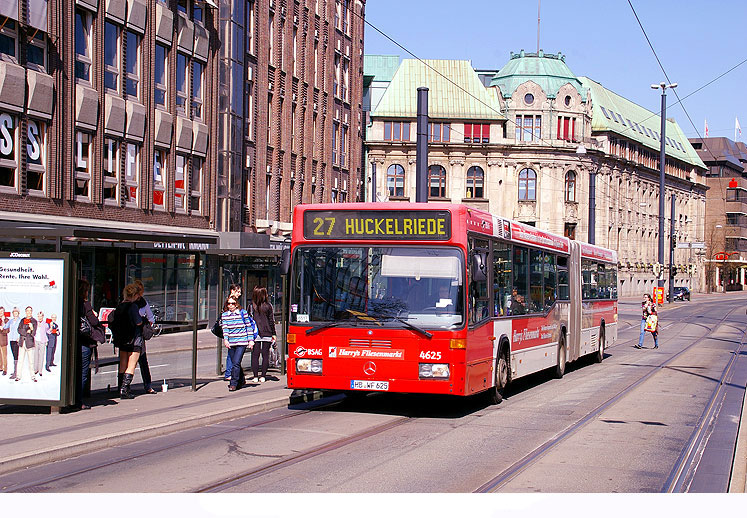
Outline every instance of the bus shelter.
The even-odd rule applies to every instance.
[[[218,234],[207,230],[178,229],[183,231],[165,231],[164,227],[128,229],[16,221],[6,221],[0,225],[0,262],[7,271],[8,281],[18,283],[30,276],[38,275],[40,282],[54,282],[52,286],[31,286],[31,290],[51,294],[57,284],[51,277],[57,273],[55,262],[60,262],[60,304],[63,309],[58,316],[63,331],[59,338],[58,353],[64,372],[60,371],[60,390],[52,397],[38,397],[39,391],[32,391],[28,394],[10,394],[0,389],[0,403],[36,405],[58,407],[73,404],[79,391],[80,349],[77,345],[77,312],[68,308],[77,308],[77,279],[90,276],[89,282],[99,278],[105,281],[97,283],[96,302],[95,309],[104,308],[103,303],[115,306],[123,286],[148,265],[137,260],[155,260],[166,265],[172,263],[178,266],[179,283],[176,289],[164,288],[163,297],[181,295],[181,303],[175,312],[163,314],[157,323],[192,331],[191,385],[194,391],[197,387],[197,337],[198,323],[207,321],[208,299],[205,282],[201,296],[201,278],[205,280],[205,252],[218,244]],[[92,263],[88,258],[102,255],[110,260],[103,264]],[[29,273],[29,269],[41,268],[42,274]],[[159,297],[157,290],[152,290],[148,297]],[[108,292],[111,300],[100,294]],[[0,291],[0,306],[4,302]],[[112,285],[104,288],[110,280]]]

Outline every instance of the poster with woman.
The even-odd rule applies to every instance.
[[[51,405],[62,400],[63,394],[62,386],[67,377],[62,369],[68,368],[63,360],[66,343],[66,313],[64,305],[66,261],[63,254],[5,252],[0,255],[0,310],[3,314],[2,327],[4,340],[0,341],[0,347],[5,347],[5,367],[0,374],[0,402],[25,402],[36,403],[48,401]]]

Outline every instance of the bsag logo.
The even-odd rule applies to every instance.
[[[9,257],[14,258],[26,258],[30,257],[30,253],[24,253],[12,252]]]
[[[296,348],[294,352],[296,356],[302,357],[305,356],[305,355],[307,351],[305,348],[299,346],[299,347]]]
[[[300,346],[295,349],[294,353],[299,357],[303,357],[308,353],[309,356],[322,356],[322,349],[307,349],[301,346]]]

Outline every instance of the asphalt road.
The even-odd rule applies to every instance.
[[[632,348],[638,337],[639,305],[632,301],[620,303],[620,330],[617,343],[608,347],[603,364],[584,360],[570,365],[564,379],[557,380],[543,372],[515,382],[502,404],[488,407],[482,400],[379,394],[353,401],[338,396],[329,406],[304,410],[282,409],[82,456],[50,466],[46,476],[55,471],[78,472],[43,486],[53,492],[321,492],[635,492],[662,492],[681,483],[682,490],[722,492],[730,471],[735,438],[731,431],[739,420],[728,400],[744,396],[745,355],[738,355],[745,337],[747,293],[695,297],[692,302],[669,305],[660,313],[660,349],[653,351],[650,335],[646,350]],[[175,370],[182,360],[168,354],[153,354],[154,375],[161,362]],[[734,390],[714,402],[713,395],[724,385]],[[136,460],[110,465],[114,458],[137,454]],[[693,444],[693,438],[702,427],[707,442]],[[214,368],[214,350],[207,350],[205,363]],[[702,424],[710,409],[722,410]]]

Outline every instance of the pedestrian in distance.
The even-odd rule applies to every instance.
[[[239,306],[241,306],[242,288],[241,284],[231,284],[229,288],[229,297],[234,298]],[[232,366],[232,360],[230,355],[226,355],[226,369],[224,375],[224,380],[229,382],[231,378]]]
[[[37,326],[34,338],[35,344],[34,367],[35,375],[42,376],[46,357],[46,351],[48,343],[48,336],[49,326],[42,311],[39,311],[37,315]]]
[[[12,316],[5,324],[4,328],[8,330],[8,340],[12,356],[13,356],[13,371],[9,379],[14,381],[17,377],[17,368],[19,353],[19,346],[20,336],[18,331],[21,320],[20,315],[20,311],[18,307],[14,307],[12,311]],[[8,358],[8,364],[10,361]]]
[[[20,338],[18,374],[15,378],[16,381],[20,381],[25,360],[28,358],[28,365],[30,377],[33,382],[37,382],[33,367],[34,359],[34,352],[35,344],[34,339],[38,323],[33,317],[33,310],[31,306],[25,308],[25,318],[21,319],[20,323],[18,327],[18,331]]]
[[[223,341],[228,350],[228,354],[231,359],[232,368],[229,391],[235,391],[246,383],[241,362],[247,347],[251,350],[258,336],[256,325],[254,321],[238,302],[237,298],[228,296],[224,305],[224,310],[221,316],[222,328],[224,337]]]
[[[77,333],[77,343],[81,350],[81,373],[79,389],[76,398],[76,407],[83,410],[91,408],[83,401],[84,393],[89,383],[91,361],[92,357],[97,359],[97,346],[106,340],[103,326],[100,322],[89,300],[90,284],[88,280],[82,278],[78,284],[78,303],[77,307],[79,327]],[[88,326],[84,325],[84,318]]]
[[[3,376],[7,375],[8,354],[7,356],[8,336],[10,331],[7,326],[9,322],[9,318],[6,317],[4,308],[0,306],[0,371]]]
[[[119,373],[122,377],[120,392],[120,399],[131,399],[135,397],[131,391],[131,385],[135,371],[144,343],[142,332],[143,326],[143,319],[140,314],[138,306],[136,302],[138,298],[138,287],[134,284],[128,284],[123,291],[123,302],[109,315],[109,326],[112,331],[114,346],[119,349]]]
[[[146,394],[157,394],[156,390],[152,386],[152,379],[149,367],[146,349],[146,336],[144,333],[141,353],[138,360],[138,364],[140,368],[140,372],[143,380],[144,388]],[[138,297],[136,302],[140,316],[144,319],[143,325],[153,325],[155,322],[155,318],[148,302],[144,297],[144,284],[138,279],[133,282],[138,290]]]
[[[651,331],[654,341],[654,349],[658,349],[658,318],[656,306],[650,294],[645,294],[641,304],[642,310],[642,317],[640,331],[639,342],[634,346],[639,349],[643,348],[644,336],[646,329],[646,323],[649,316],[657,316],[657,321],[652,331]]]
[[[252,383],[264,383],[269,365],[270,348],[276,345],[274,310],[272,306],[269,302],[266,288],[261,286],[255,286],[252,295],[252,314],[255,321],[259,335],[251,354],[251,364],[254,377]],[[262,357],[261,372],[260,369],[259,360],[260,354]]]

